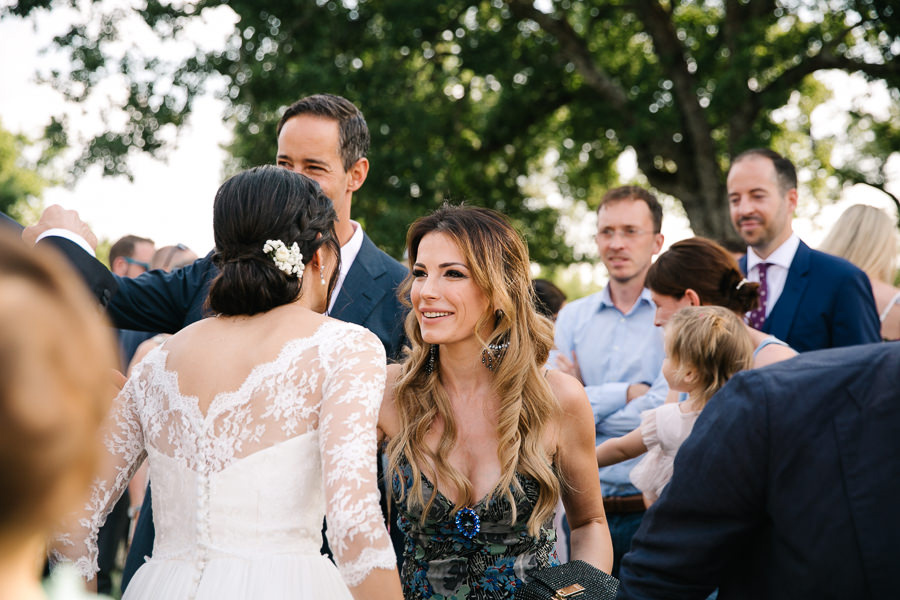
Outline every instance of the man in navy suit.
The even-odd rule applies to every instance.
[[[350,215],[352,195],[363,185],[368,173],[369,132],[362,113],[348,100],[327,93],[302,98],[287,109],[278,126],[277,164],[315,180],[333,203],[338,217],[336,230],[341,246],[341,271],[328,314],[335,318],[364,326],[377,335],[385,347],[388,357],[398,358],[402,348],[402,323],[405,310],[396,296],[396,289],[407,274],[406,268],[376,247]],[[153,271],[132,279],[117,278],[118,291],[108,304],[109,315],[118,328],[173,333],[206,316],[204,305],[209,285],[217,270],[206,256],[183,268],[170,273]],[[34,241],[50,229],[65,228],[81,234],[87,229],[74,212],[50,206],[36,226],[26,228],[25,238]],[[79,268],[84,275],[103,266],[89,264],[80,256]]]
[[[789,160],[769,149],[753,149],[742,153],[734,159],[726,180],[731,218],[736,230],[748,245],[747,254],[739,263],[750,281],[760,282],[761,307],[747,316],[749,324],[784,341],[799,352],[826,348],[868,343],[880,341],[880,323],[869,281],[865,273],[847,261],[809,248],[792,232],[792,216],[798,200],[796,169]]]
[[[337,214],[336,231],[341,247],[341,270],[328,313],[331,317],[364,326],[378,336],[390,358],[399,358],[403,342],[403,321],[406,311],[397,297],[397,288],[407,274],[406,268],[376,247],[359,225],[350,218],[352,196],[364,183],[370,166],[366,157],[370,138],[364,117],[357,107],[344,98],[327,94],[318,94],[301,99],[289,107],[278,124],[277,164],[315,180],[333,203]],[[173,272],[151,271],[133,279],[116,278],[118,292],[101,291],[111,297],[106,309],[116,326],[125,329],[173,333],[207,315],[204,305],[210,284],[217,271],[208,256]],[[151,496],[147,493],[123,579],[123,588],[150,550],[147,540],[153,539],[152,521],[148,516]],[[25,238],[33,241],[52,228],[85,229],[73,211],[50,206],[37,226],[26,229]],[[84,257],[79,257],[79,268],[89,280],[100,263],[89,265]]]
[[[720,600],[802,598],[878,599],[898,597],[896,568],[900,561],[900,514],[896,506],[900,491],[900,343],[875,344],[810,352],[765,368],[739,373],[710,400],[676,457],[671,482],[648,512],[620,569],[620,599],[704,599],[717,587]]]

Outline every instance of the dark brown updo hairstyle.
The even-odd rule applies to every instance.
[[[646,285],[654,293],[681,299],[689,288],[698,294],[701,304],[722,306],[742,315],[758,305],[758,284],[746,281],[737,262],[730,253],[714,241],[699,236],[675,243],[652,264],[647,274]]]
[[[45,534],[58,525],[58,520],[82,500],[94,476],[96,464],[102,450],[98,431],[115,392],[112,373],[117,364],[112,330],[80,279],[71,271],[62,256],[48,248],[27,248],[17,236],[0,230],[0,491],[0,548],[15,547],[39,532]]]
[[[208,303],[213,312],[224,315],[253,315],[296,300],[300,292],[301,278],[283,273],[262,249],[267,240],[281,240],[288,248],[296,241],[303,256],[303,262],[306,266],[320,247],[327,247],[337,262],[328,285],[328,298],[334,288],[340,268],[340,248],[334,229],[336,215],[331,201],[311,179],[283,168],[269,165],[252,168],[233,176],[218,189],[214,205],[214,237],[216,249],[211,259],[220,271],[211,284]],[[306,271],[303,276],[318,277],[318,273]]]

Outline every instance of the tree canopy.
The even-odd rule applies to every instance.
[[[22,222],[31,217],[37,208],[36,202],[40,197],[47,182],[38,172],[37,165],[29,164],[23,155],[23,151],[28,145],[27,141],[23,136],[11,133],[0,125],[0,210]]]
[[[329,92],[346,96],[363,110],[373,135],[369,181],[354,199],[354,213],[377,243],[396,256],[401,254],[405,229],[412,220],[447,199],[490,206],[505,212],[529,239],[534,260],[546,264],[567,263],[573,258],[555,209],[529,194],[528,177],[553,158],[551,178],[564,198],[595,205],[606,186],[617,183],[615,162],[625,148],[633,148],[641,171],[652,188],[681,200],[695,233],[715,238],[734,237],[728,218],[724,181],[730,156],[750,147],[767,146],[791,155],[790,137],[771,115],[797,94],[805,95],[817,87],[810,74],[834,68],[886,83],[893,105],[900,103],[900,66],[892,57],[900,52],[900,13],[890,0],[682,0],[315,0],[260,0],[169,2],[146,0],[127,10],[92,1],[92,10],[54,43],[70,56],[71,71],[52,73],[50,79],[73,100],[82,101],[105,77],[122,77],[128,88],[119,125],[89,141],[73,172],[99,162],[107,174],[127,174],[129,153],[165,151],[165,129],[182,126],[209,80],[218,81],[235,134],[230,169],[274,161],[276,121],[287,104],[310,93]],[[184,60],[168,63],[120,35],[120,23],[136,15],[166,43],[191,42],[196,22],[226,5],[235,15],[235,27],[221,48],[196,47]],[[878,177],[878,167],[894,149],[876,141],[855,146],[860,155],[834,169],[828,156],[818,152],[816,168],[849,181]],[[12,4],[7,13],[27,17],[36,10],[83,4],[72,0],[36,0]],[[53,121],[55,139],[65,143],[68,123]]]

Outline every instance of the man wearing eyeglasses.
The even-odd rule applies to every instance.
[[[654,195],[638,186],[623,186],[607,191],[599,207],[596,240],[599,255],[609,274],[609,282],[602,291],[570,303],[561,310],[556,323],[555,348],[550,357],[550,364],[578,378],[584,385],[594,413],[597,443],[626,434],[639,426],[641,411],[661,405],[669,389],[660,375],[664,353],[661,329],[654,325],[655,306],[643,284],[653,256],[661,250],[663,239],[661,232],[662,208]],[[621,558],[629,548],[631,538],[640,524],[645,509],[640,492],[630,483],[629,472],[639,458],[599,469],[604,497],[604,505],[614,546],[613,576],[617,574]]]
[[[132,235],[126,235],[114,243],[110,249],[109,256],[110,269],[116,276],[134,278],[145,272],[150,270],[150,263],[155,253],[155,244],[153,240]]]

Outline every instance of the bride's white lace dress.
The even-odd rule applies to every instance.
[[[112,460],[105,478],[96,481],[78,529],[63,539],[64,552],[87,578],[96,572],[96,532],[143,458],[148,457],[156,535],[153,556],[140,568],[127,589],[125,599],[351,598],[347,585],[358,585],[373,568],[392,568],[397,563],[379,510],[376,477],[376,423],[384,385],[385,361],[383,347],[373,334],[355,325],[328,320],[311,336],[286,342],[276,359],[255,366],[238,390],[217,393],[204,415],[196,397],[181,395],[178,373],[168,369],[166,345],[151,352],[134,372],[116,400],[104,442]],[[327,516],[329,541],[337,567],[320,554],[322,519]]]

